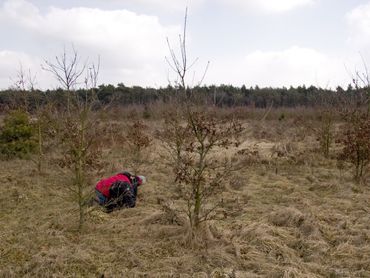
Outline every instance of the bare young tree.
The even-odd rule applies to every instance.
[[[193,111],[189,116],[185,127],[188,131],[188,140],[184,141],[183,150],[180,156],[180,162],[178,167],[175,172],[176,180],[180,186],[180,193],[187,201],[187,208],[186,213],[189,219],[192,229],[197,229],[200,223],[208,220],[215,208],[219,206],[220,199],[212,206],[207,208],[207,202],[223,189],[223,185],[229,176],[232,169],[232,163],[227,159],[219,156],[220,149],[224,151],[229,147],[238,143],[237,138],[242,130],[240,123],[228,120],[222,121],[218,121],[213,116],[208,113],[197,111]]]
[[[84,105],[86,110],[87,109],[91,110],[92,106],[97,100],[97,91],[98,78],[100,70],[100,56],[98,56],[97,62],[88,64],[85,71],[86,72],[84,80],[85,90],[85,98],[82,102],[82,104],[78,99],[77,104],[80,105]]]
[[[12,79],[14,85],[13,85],[16,90],[25,91],[27,90],[27,79],[26,74],[23,67],[22,63],[20,63],[19,66],[18,70],[17,70],[15,79]]]
[[[81,230],[86,218],[88,202],[91,197],[90,183],[94,172],[100,170],[101,145],[101,141],[99,136],[100,132],[95,120],[90,113],[90,111],[84,108],[84,109],[72,113],[63,120],[61,129],[62,143],[64,150],[63,157],[60,165],[70,170],[71,176],[71,182],[66,187],[78,208],[79,222],[78,228]]]
[[[37,77],[35,73],[34,76],[31,72],[30,68],[28,71],[27,79],[28,83],[28,90],[32,92],[33,91],[34,91],[37,84]]]
[[[343,111],[342,115],[346,123],[339,137],[338,141],[344,145],[342,152],[338,158],[339,160],[348,161],[354,165],[355,169],[354,177],[357,182],[361,181],[370,162],[370,84],[370,74],[365,60],[361,54],[360,55],[362,62],[363,70],[361,71],[356,70],[354,74],[352,74],[352,81],[356,90],[356,103]]]
[[[88,89],[93,89],[97,88],[98,82],[98,78],[100,70],[100,57],[99,55],[96,63],[91,63],[91,64],[87,66],[86,75],[84,81],[85,87],[88,91]]]
[[[196,239],[201,224],[210,219],[216,208],[220,206],[221,199],[218,195],[230,173],[233,165],[224,157],[220,157],[220,152],[224,151],[230,146],[237,143],[237,136],[241,131],[241,126],[238,122],[231,120],[219,121],[212,114],[205,112],[206,109],[200,110],[194,107],[192,87],[187,84],[187,73],[198,60],[188,64],[186,43],[187,9],[185,11],[183,35],[179,35],[180,57],[176,54],[167,38],[167,42],[171,57],[165,59],[177,76],[177,85],[186,101],[179,107],[177,112],[167,115],[165,126],[161,137],[170,155],[171,164],[175,178],[176,191],[186,207],[184,211],[188,218],[191,232],[191,240]],[[198,85],[202,82],[208,69],[208,64]]]
[[[36,74],[32,74],[30,69],[26,72],[24,68],[22,63],[20,63],[19,66],[18,70],[16,72],[15,78],[11,78],[12,83],[12,88],[17,91],[20,95],[22,103],[21,104],[26,111],[28,111],[29,107],[28,99],[29,97],[29,92],[34,90],[37,83]]]
[[[87,68],[87,62],[81,63],[81,59],[74,47],[70,57],[64,48],[62,56],[56,56],[56,63],[45,61],[46,67],[43,68],[52,73],[62,87],[70,94],[77,84],[85,84],[85,98],[81,100],[77,94],[73,99],[68,98],[68,113],[60,118],[60,134],[64,151],[60,164],[62,168],[66,168],[70,170],[71,183],[66,186],[70,193],[78,208],[79,222],[79,231],[85,222],[87,210],[88,201],[91,197],[90,182],[91,177],[95,171],[100,169],[101,145],[101,133],[99,129],[98,120],[94,117],[93,108],[97,99],[95,95],[100,65],[100,57],[97,63],[92,63]]]
[[[80,83],[80,79],[86,69],[86,62],[81,62],[81,58],[76,50],[72,45],[72,50],[69,54],[65,47],[64,48],[63,53],[58,56],[55,56],[55,61],[45,60],[43,65],[41,66],[43,70],[50,72],[59,83],[63,89],[67,90],[67,110],[70,111],[70,94],[75,88],[78,83]]]

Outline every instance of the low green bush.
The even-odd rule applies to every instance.
[[[4,123],[0,131],[0,158],[4,160],[5,159],[20,158],[29,158],[30,154],[34,152],[36,148],[36,142],[34,138],[35,130],[33,126],[27,113],[21,110],[10,111],[4,120]]]

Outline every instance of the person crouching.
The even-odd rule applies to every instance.
[[[136,202],[137,190],[138,187],[146,182],[146,178],[143,176],[137,176],[133,175],[128,172],[122,172],[107,178],[102,179],[97,183],[95,188],[96,196],[96,200],[99,204],[105,208],[108,213],[113,211],[113,210],[125,207],[130,208],[135,207]]]

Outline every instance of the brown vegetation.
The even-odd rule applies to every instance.
[[[362,185],[353,181],[353,169],[351,164],[343,160],[339,168],[335,157],[343,150],[342,142],[333,143],[331,151],[333,155],[326,158],[322,152],[316,152],[320,147],[314,131],[294,124],[294,114],[280,121],[273,115],[280,115],[281,111],[271,111],[264,121],[251,110],[245,109],[251,119],[240,120],[244,130],[240,137],[241,145],[222,149],[222,154],[231,158],[238,169],[231,174],[221,191],[207,199],[207,209],[219,204],[214,212],[214,216],[202,230],[204,234],[202,248],[190,248],[185,239],[189,229],[185,214],[181,212],[183,201],[174,197],[176,193],[171,170],[168,166],[163,140],[153,139],[148,149],[152,156],[150,161],[142,160],[141,171],[150,181],[140,188],[136,208],[116,211],[110,214],[88,207],[83,231],[77,233],[78,214],[75,213],[77,203],[69,201],[66,189],[70,183],[60,171],[58,163],[63,156],[63,147],[58,145],[44,154],[45,164],[41,176],[27,160],[2,161],[0,179],[3,185],[0,189],[0,277],[121,277],[370,277],[369,199],[370,195],[369,165],[364,165]],[[99,178],[123,169],[129,159],[124,148],[125,138],[117,136],[116,131],[124,132],[129,114],[124,110],[120,119],[105,112],[105,119],[95,122],[96,127],[105,128],[106,137],[102,142],[102,157],[103,167],[99,173],[89,172],[87,189],[91,191]],[[166,129],[162,120],[140,119],[142,114],[138,113],[134,116],[148,127],[146,131],[151,138],[158,138],[153,134]],[[234,111],[210,110],[215,117],[235,117]],[[345,126],[336,119],[333,124],[339,135]],[[320,128],[321,123],[311,114],[312,124]]]

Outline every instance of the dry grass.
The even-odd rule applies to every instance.
[[[301,136],[293,125],[268,120],[263,125],[245,121],[246,130],[243,144],[237,149],[228,150],[240,167],[231,184],[226,185],[222,197],[224,202],[217,212],[216,218],[203,227],[203,233],[197,246],[190,247],[186,241],[188,230],[185,217],[174,211],[182,205],[180,200],[171,201],[173,190],[170,171],[161,158],[160,142],[154,141],[151,152],[154,157],[144,167],[148,182],[139,191],[137,207],[106,214],[98,210],[92,210],[87,223],[81,234],[77,232],[77,214],[64,188],[68,180],[51,161],[44,175],[38,176],[31,162],[18,160],[0,163],[1,170],[0,177],[0,277],[104,277],[170,277],[370,277],[370,184],[357,185],[352,182],[352,173],[345,164],[344,170],[338,171],[335,160],[327,160],[311,148],[316,144],[310,135]],[[106,166],[103,175],[108,175],[123,168],[127,160],[117,138],[105,151]],[[160,121],[149,122],[153,132],[161,127]],[[276,150],[282,150],[282,155],[273,155]]]

